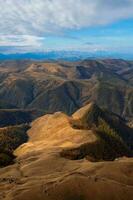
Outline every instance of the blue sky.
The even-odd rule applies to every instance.
[[[95,52],[99,51],[125,53],[133,53],[133,0],[66,0],[5,0],[1,0],[0,9],[0,53],[9,53],[42,52],[54,50],[69,50],[80,51]]]

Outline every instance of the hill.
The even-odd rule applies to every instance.
[[[99,108],[96,104],[92,103],[82,108],[75,113],[74,112],[73,118],[71,122],[72,127],[76,129],[82,130],[86,130],[91,129],[95,135],[97,139],[94,143],[86,143],[74,149],[62,150],[61,155],[69,158],[70,159],[80,159],[86,157],[95,161],[102,160],[113,160],[118,157],[125,156],[132,156],[133,154],[133,129],[130,128],[126,125],[124,120],[117,115],[113,113],[110,113],[100,108]]]
[[[126,199],[131,200],[133,193],[133,175],[132,171],[133,163],[133,159],[126,157],[131,155],[133,149],[132,145],[133,135],[133,130],[127,126],[124,120],[116,114],[104,110],[92,103],[80,109],[71,116],[67,116],[66,114],[59,112],[52,114],[48,114],[41,117],[32,122],[31,127],[28,131],[29,140],[16,149],[14,153],[17,156],[16,161],[13,165],[0,169],[0,199],[5,200],[27,200],[31,199],[36,200],[75,200],[87,199],[102,200],[108,199],[111,200]],[[117,158],[121,156],[126,156],[125,157]],[[121,129],[118,128],[122,125]]]
[[[60,110],[68,114],[72,114],[75,111],[89,102],[93,101],[100,106],[107,109],[112,112],[114,112],[129,120],[133,118],[133,62],[129,61],[112,59],[99,60],[85,60],[73,62],[59,61],[49,61],[41,62],[43,61],[23,60],[1,61],[0,64],[0,109],[32,109],[41,110],[42,113],[53,113]]]

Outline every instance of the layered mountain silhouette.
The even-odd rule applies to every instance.
[[[27,60],[9,61],[0,61],[0,109],[33,109],[38,110],[40,114],[53,113],[57,111],[62,111],[68,114],[71,114],[78,109],[88,103],[92,101],[101,106],[107,109],[112,112],[114,112],[129,120],[133,119],[133,62],[131,61],[120,60],[110,59],[104,60],[86,60],[75,62],[67,62],[63,61],[47,62]]]
[[[100,200],[108,199],[112,200],[125,199],[131,200],[133,195],[133,175],[132,171],[133,163],[133,159],[131,158],[133,150],[133,129],[129,128],[121,117],[113,113],[101,108],[94,103],[90,103],[78,110],[73,115],[69,116],[61,112],[57,112],[53,114],[48,114],[41,117],[32,122],[31,127],[28,131],[28,141],[17,148],[14,153],[16,159],[13,164],[7,167],[0,169],[0,199],[5,200],[27,200],[31,199],[36,200],[74,200],[89,199]]]

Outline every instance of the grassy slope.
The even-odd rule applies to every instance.
[[[127,126],[126,125],[124,120],[123,120],[118,116],[112,113],[110,113],[101,109],[96,105],[94,104],[90,109],[89,111],[84,114],[81,119],[76,121],[72,124],[73,128],[80,129],[92,129],[98,140],[96,142],[89,144],[86,143],[75,149],[68,149],[64,150],[61,152],[61,156],[71,159],[81,159],[85,157],[90,160],[92,161],[109,160],[113,160],[116,158],[123,156],[129,156],[129,157],[133,155],[133,129],[132,129]]]

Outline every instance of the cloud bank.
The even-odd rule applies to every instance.
[[[110,23],[120,19],[125,19],[133,16],[133,0],[75,0],[32,0],[0,0],[0,34],[11,34],[38,35],[46,33],[54,32],[65,29],[70,29],[86,27],[91,26],[102,25]]]
[[[0,0],[0,46],[16,46],[15,42],[19,47],[23,42],[27,46],[41,45],[42,36],[43,37],[50,34],[60,34],[66,31],[66,30],[79,29],[86,27],[90,27],[101,26],[109,24],[118,20],[125,19],[133,18],[133,0],[72,0]]]

